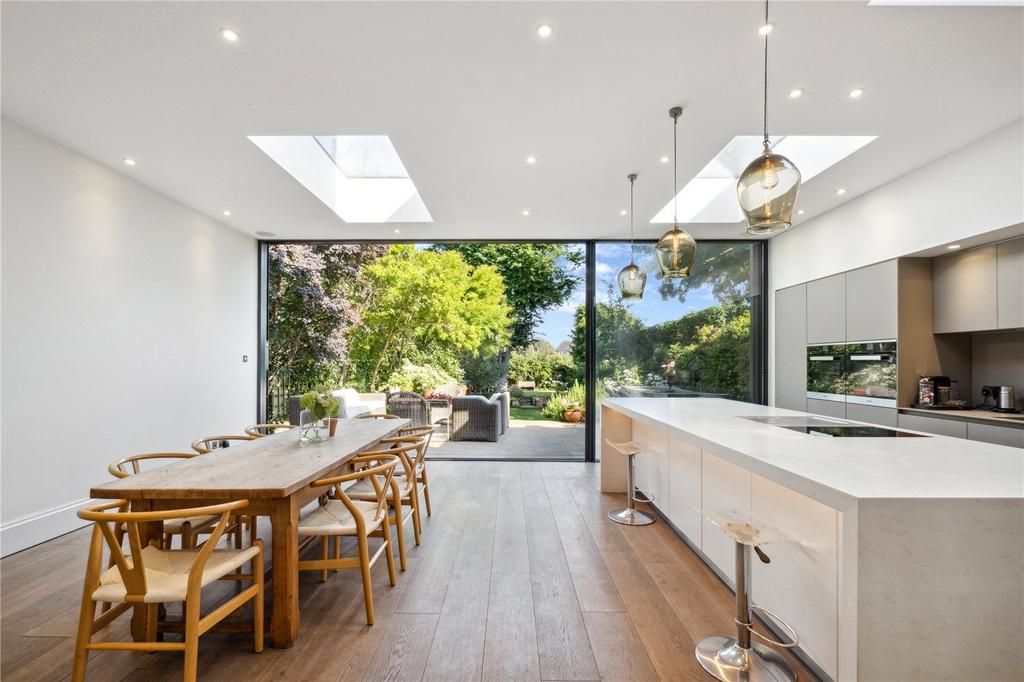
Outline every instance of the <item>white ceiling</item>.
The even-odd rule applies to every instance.
[[[2,2],[2,113],[242,231],[298,238],[397,238],[461,238],[614,238],[628,233],[620,211],[628,205],[627,172],[638,171],[638,236],[656,237],[665,227],[646,223],[672,196],[671,166],[658,163],[671,149],[670,105],[680,104],[680,185],[696,174],[734,135],[759,133],[761,112],[761,42],[756,33],[764,9],[760,2],[468,2],[290,3],[286,2],[46,3]],[[773,135],[878,135],[878,140],[806,183],[800,197],[804,221],[1021,117],[1024,106],[1024,11],[1019,7],[871,7],[861,2],[773,2],[769,122]],[[246,139],[248,135],[389,135],[435,221],[431,224],[346,224]],[[692,225],[697,238],[743,235],[738,225]],[[220,38],[220,27],[233,27],[241,37],[234,45]],[[539,39],[534,29],[543,22],[555,27],[551,39]],[[853,86],[866,88],[863,98],[851,101],[846,94]],[[786,93],[803,87],[804,97],[791,101]],[[132,169],[120,161],[129,156],[138,160]]]

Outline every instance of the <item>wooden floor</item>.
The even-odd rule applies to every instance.
[[[252,654],[250,636],[209,633],[200,642],[199,679],[239,682],[251,680],[711,680],[694,661],[693,645],[705,636],[732,632],[732,595],[662,521],[647,527],[622,527],[606,520],[605,510],[622,504],[622,496],[598,493],[597,466],[577,463],[431,462],[434,515],[425,522],[423,544],[410,553],[409,571],[400,574],[397,587],[389,587],[383,561],[376,572],[377,625],[366,627],[358,571],[340,572],[320,584],[317,573],[304,574],[300,583],[302,624],[295,647]],[[79,531],[2,560],[0,583],[0,676],[5,680],[58,680],[68,678],[88,533]],[[89,680],[180,680],[181,653],[92,652]],[[100,635],[108,640],[128,637],[126,615]],[[797,664],[801,679],[815,679],[805,668]]]

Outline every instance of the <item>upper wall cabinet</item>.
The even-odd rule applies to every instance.
[[[938,333],[976,331],[997,329],[997,245],[992,245],[936,258],[933,262],[933,332]]]
[[[846,274],[846,340],[851,342],[896,339],[898,326],[897,319],[898,264],[896,260],[891,260],[879,264],[851,271]]]
[[[1024,238],[997,244],[997,324],[1000,329],[1024,328]]]
[[[812,281],[807,283],[806,303],[807,307],[807,344],[816,344],[842,342],[846,340],[846,272],[834,276]]]

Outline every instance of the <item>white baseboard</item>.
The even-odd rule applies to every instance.
[[[49,540],[86,525],[90,523],[77,517],[77,512],[83,507],[93,502],[92,498],[85,498],[61,506],[17,518],[9,522],[0,524],[0,557],[6,556]]]

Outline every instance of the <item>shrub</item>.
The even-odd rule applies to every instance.
[[[546,403],[543,409],[543,413],[546,417],[564,421],[564,412],[568,409],[578,409],[584,412],[585,417],[586,393],[585,387],[577,381],[567,391],[553,395]]]
[[[457,378],[435,367],[428,365],[416,365],[405,361],[400,368],[391,374],[387,382],[387,387],[397,387],[404,391],[411,391],[422,395],[441,385],[459,383]]]

